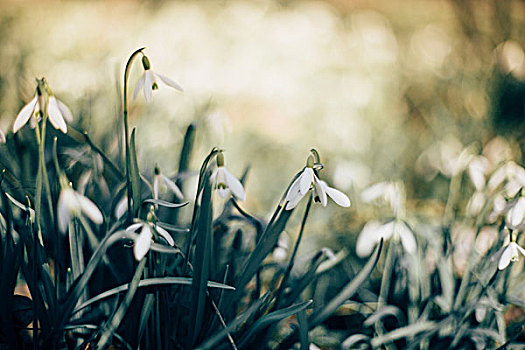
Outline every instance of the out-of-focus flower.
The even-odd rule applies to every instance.
[[[501,270],[505,269],[510,263],[510,261],[515,262],[519,260],[519,257],[518,252],[525,256],[525,250],[521,247],[515,242],[510,242],[504,249],[499,259],[498,265],[498,269]]]
[[[115,216],[118,220],[119,219],[127,212],[128,208],[128,201],[127,194],[124,194],[124,195],[115,206]],[[133,199],[131,202],[132,206],[133,204]]]
[[[288,254],[289,244],[289,240],[290,240],[288,235],[284,230],[279,237],[278,240],[277,245],[274,249],[272,255],[274,260],[280,262],[284,262]]]
[[[328,186],[326,182],[318,179],[313,169],[314,161],[312,156],[309,156],[305,167],[299,176],[295,180],[290,187],[285,198],[285,202],[287,202],[285,209],[290,210],[296,207],[299,202],[313,186],[314,192],[314,197],[316,202],[320,202],[323,206],[327,206],[327,197],[331,197],[334,201],[337,204],[344,207],[348,207],[351,205],[350,200],[344,193],[334,188]]]
[[[376,244],[380,243],[381,237],[385,240],[392,238],[395,240],[401,240],[401,243],[406,252],[410,253],[414,253],[418,247],[413,232],[403,220],[393,220],[384,224],[377,220],[372,220],[365,224],[356,242],[356,252],[359,257],[364,257],[369,256]]]
[[[224,156],[222,152],[217,153],[217,168],[211,176],[210,179],[212,181],[214,188],[216,188],[219,194],[222,198],[226,197],[229,191],[238,199],[242,201],[246,201],[246,196],[245,191],[241,182],[230,173],[224,166]]]
[[[15,120],[13,127],[13,133],[15,133],[23,127],[34,116],[35,119],[30,122],[32,126],[42,117],[41,113],[47,113],[49,120],[54,127],[64,133],[67,133],[67,126],[65,120],[72,121],[72,114],[68,107],[54,96],[44,79],[38,81],[38,83],[35,95],[32,100],[27,103],[19,112]],[[44,106],[47,107],[47,111],[43,111]],[[43,90],[47,93],[45,95]]]
[[[490,168],[490,164],[487,158],[480,156],[474,156],[470,161],[468,165],[468,173],[471,180],[473,184],[477,191],[481,191],[485,185],[485,176]]]
[[[491,176],[488,182],[487,186],[490,191],[494,191],[502,184],[506,181],[504,189],[505,193],[508,197],[512,197],[516,195],[519,191],[519,190],[525,186],[525,169],[514,162],[513,161],[509,161],[498,168]]]
[[[60,231],[64,233],[66,232],[69,223],[72,217],[79,217],[82,213],[85,215],[95,223],[100,225],[103,221],[103,215],[97,206],[88,198],[75,191],[68,185],[62,187],[58,202],[58,222]]]
[[[404,208],[405,196],[404,187],[402,183],[398,181],[393,182],[381,182],[373,185],[364,190],[361,194],[361,198],[364,202],[369,203],[377,201],[384,201],[388,202],[395,216],[397,216],[403,212]]]
[[[516,229],[520,227],[524,223],[525,215],[525,197],[521,197],[517,199],[517,200],[509,210],[507,213],[506,222],[507,226],[512,229]]]
[[[161,173],[159,168],[156,165],[154,170],[153,189],[153,199],[159,199],[159,192],[163,191],[165,187],[172,191],[178,199],[183,199],[183,194],[177,185],[170,179],[166,176]]]
[[[141,221],[141,222],[133,224],[126,228],[126,232],[127,231],[135,232],[141,230],[138,236],[134,242],[134,254],[135,258],[139,261],[146,255],[150,248],[153,236],[153,230],[167,241],[170,246],[174,246],[175,243],[171,235],[165,230],[157,225],[153,225],[152,223],[148,222]]]
[[[145,54],[142,58],[142,62],[144,70],[143,74],[137,83],[134,90],[133,95],[133,100],[135,100],[137,96],[141,89],[143,89],[145,98],[147,102],[151,102],[152,91],[158,89],[157,79],[160,79],[164,84],[173,88],[183,93],[183,88],[175,81],[163,75],[156,73],[151,70],[151,65],[149,60]]]
[[[0,129],[0,144],[5,144],[6,142],[6,137],[4,132]]]
[[[475,191],[472,196],[468,201],[466,209],[469,216],[474,217],[478,215],[480,213],[484,206],[486,201],[486,196],[484,192],[479,191]]]

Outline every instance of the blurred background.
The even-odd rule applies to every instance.
[[[139,160],[147,176],[156,163],[170,176],[175,171],[186,125],[196,121],[198,148],[192,161],[196,170],[213,145],[226,150],[226,165],[237,177],[249,166],[246,208],[260,216],[272,211],[292,177],[303,167],[310,148],[317,148],[325,165],[321,178],[350,195],[354,206],[346,211],[330,203],[327,210],[315,210],[314,229],[323,234],[329,217],[343,217],[328,223],[331,232],[359,230],[364,220],[356,216],[360,209],[359,194],[368,185],[385,180],[404,179],[410,207],[426,207],[431,198],[430,210],[439,212],[448,194],[447,161],[457,156],[465,146],[472,145],[479,154],[488,143],[501,158],[522,159],[525,104],[525,3],[521,1],[414,1],[410,0],[352,1],[0,1],[0,129],[8,132],[20,107],[31,98],[35,88],[35,77],[46,77],[55,94],[71,108],[76,119],[73,127],[88,131],[111,152],[119,146],[113,132],[120,122],[120,86],[126,60],[135,49],[145,46],[153,70],[177,80],[186,90],[181,94],[162,85],[147,104],[141,94],[131,105],[130,121],[138,130]],[[142,71],[138,60],[131,76],[131,90]]]

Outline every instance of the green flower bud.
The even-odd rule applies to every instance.
[[[307,159],[306,166],[306,167],[313,168],[314,164],[314,159],[312,155],[309,155]]]

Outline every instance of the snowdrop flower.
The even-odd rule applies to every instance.
[[[143,89],[145,98],[147,102],[151,102],[152,91],[158,89],[157,79],[160,79],[164,84],[173,88],[183,93],[183,88],[175,81],[167,77],[152,71],[150,62],[147,56],[144,55],[142,58],[142,62],[144,70],[143,74],[137,83],[134,90],[133,95],[133,100],[135,100],[137,96],[141,89]]]
[[[401,182],[397,181],[398,182],[381,182],[373,185],[364,190],[361,194],[361,199],[366,203],[385,201],[389,203],[391,209],[396,216],[401,214],[404,208],[405,196],[403,185]]]
[[[0,144],[5,144],[6,142],[6,137],[4,132],[0,129]]]
[[[173,192],[178,199],[182,199],[183,195],[181,191],[177,185],[165,175],[161,174],[160,170],[156,165],[154,170],[153,189],[153,198],[157,200],[159,197],[159,191],[163,191],[166,187]]]
[[[246,196],[245,191],[241,182],[230,173],[224,166],[224,156],[221,150],[217,155],[217,168],[211,176],[210,179],[214,185],[213,185],[217,190],[219,194],[224,199],[230,190],[236,198],[242,201],[246,201]]]
[[[103,221],[103,215],[99,209],[91,200],[72,189],[69,185],[64,185],[61,190],[58,202],[58,222],[60,231],[64,233],[67,231],[68,225],[72,217],[77,217],[83,214],[85,215],[95,223],[100,225]]]
[[[67,126],[65,120],[70,121],[73,119],[72,114],[68,107],[54,96],[44,79],[38,81],[38,83],[35,95],[32,100],[27,103],[19,112],[15,120],[13,127],[13,133],[15,133],[23,127],[29,120],[32,126],[38,121],[39,121],[43,114],[46,113],[52,126],[66,134],[67,130]],[[42,110],[47,106],[47,111]],[[34,116],[34,120],[30,118]]]
[[[400,220],[393,220],[383,224],[376,219],[365,224],[357,240],[356,247],[356,252],[359,257],[365,257],[369,256],[376,244],[380,243],[381,237],[385,240],[392,238],[396,240],[401,240],[401,243],[406,252],[411,253],[415,253],[417,246],[416,241],[413,233],[406,223]]]
[[[488,159],[482,156],[476,156],[471,159],[468,165],[468,172],[470,179],[477,191],[481,191],[485,185],[485,174],[489,171],[490,165]]]
[[[124,195],[115,206],[115,216],[118,220],[119,219],[127,212],[128,208],[128,201],[127,194],[124,194]],[[133,200],[131,200],[131,205],[133,205]]]
[[[505,269],[510,263],[510,261],[515,262],[519,260],[519,257],[518,252],[525,256],[525,250],[521,247],[515,242],[510,242],[504,249],[499,259],[498,265],[498,269],[501,270]]]
[[[507,181],[504,188],[507,196],[512,197],[516,195],[521,188],[525,187],[525,169],[514,162],[513,161],[509,161],[497,169],[491,176],[488,182],[487,186],[489,190],[493,191],[500,186],[503,182]]]
[[[285,198],[286,204],[285,210],[290,210],[296,207],[299,202],[313,186],[314,192],[314,197],[315,201],[320,203],[325,207],[327,204],[327,197],[332,198],[336,204],[345,207],[349,207],[351,204],[350,199],[342,192],[327,185],[327,183],[318,179],[313,170],[314,160],[312,156],[310,155],[307,160],[307,164],[299,176],[295,180],[290,187]]]
[[[135,232],[141,230],[138,236],[134,242],[134,247],[133,249],[135,258],[139,261],[145,256],[150,249],[154,231],[161,236],[167,241],[170,246],[174,246],[175,243],[171,235],[165,230],[157,225],[153,224],[149,222],[141,222],[133,224],[126,228],[126,231]]]
[[[520,197],[507,212],[506,221],[507,226],[512,229],[515,229],[519,227],[524,223],[525,215],[525,197]]]

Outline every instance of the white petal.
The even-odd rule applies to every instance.
[[[226,189],[222,188],[218,188],[217,191],[220,196],[220,197],[224,198],[228,195],[229,191],[226,187]]]
[[[516,227],[520,225],[525,217],[525,197],[520,197],[512,209],[511,219],[510,222],[513,227]]]
[[[60,111],[64,119],[68,122],[72,122],[73,120],[73,116],[71,111],[64,103],[57,99],[56,100],[57,104]]]
[[[159,187],[160,175],[154,175],[153,186],[153,197],[154,199],[158,199],[159,197]]]
[[[327,196],[326,189],[328,186],[324,181],[318,180],[316,176],[314,174],[314,186],[316,195],[318,196],[321,204],[325,207],[327,203]]]
[[[117,204],[115,208],[115,216],[118,220],[120,218],[126,213],[128,205],[127,196],[124,196]]]
[[[36,105],[38,101],[38,99],[36,95],[32,100],[27,103],[19,112],[15,120],[13,128],[13,133],[15,133],[23,127],[34,113]]]
[[[145,74],[143,74],[138,81],[134,89],[133,94],[133,101],[135,100],[138,95],[138,94],[142,88],[144,84]]]
[[[325,190],[327,195],[333,199],[335,203],[343,207],[349,207],[351,204],[350,200],[347,195],[340,191],[334,188],[328,186]]]
[[[138,222],[140,223],[136,223],[129,226],[125,229],[127,231],[134,232],[136,231],[143,226],[144,226],[144,223],[142,222]]]
[[[163,237],[167,241],[169,245],[174,246],[175,244],[175,243],[172,237],[166,230],[161,227],[157,225],[156,224],[155,229],[159,235]]]
[[[63,133],[67,133],[67,126],[61,113],[56,100],[54,96],[50,96],[48,102],[48,114],[49,120],[53,126],[57,129],[61,130]]]
[[[77,195],[77,199],[80,205],[82,212],[95,223],[100,225],[103,221],[103,216],[101,212],[97,206],[88,198],[82,195],[78,194]]]
[[[313,181],[314,175],[313,169],[308,167],[305,167],[305,168],[300,176],[300,191],[302,195],[306,194],[310,187]]]
[[[182,199],[183,198],[183,194],[177,185],[170,179],[166,176],[161,174],[163,180],[166,185],[175,195],[178,199]]]
[[[290,201],[288,201],[286,205],[285,210],[289,210],[294,209],[305,195],[301,194],[298,189],[297,193],[296,191],[296,196],[290,199]]]
[[[415,253],[417,248],[417,246],[415,238],[413,233],[409,228],[404,222],[396,222],[396,230],[401,239],[401,242],[406,252],[411,253]]]
[[[151,70],[146,70],[144,73],[144,95],[147,102],[151,102],[152,90],[153,78],[151,72]]]
[[[0,132],[0,143],[5,144],[6,142],[6,138],[5,134],[1,129]]]
[[[225,168],[223,167],[224,169],[224,173],[226,177],[226,181],[227,185],[234,196],[238,198],[239,200],[244,201],[246,200],[246,194],[241,182],[235,177]]]
[[[380,240],[379,229],[382,225],[379,221],[373,220],[365,224],[361,232],[358,237],[356,244],[356,254],[360,257],[365,257],[369,256],[372,251],[374,247]]]
[[[149,226],[150,225],[144,224],[141,232],[137,238],[134,243],[134,254],[135,258],[139,261],[144,257],[149,250],[151,245],[151,232]]]
[[[362,191],[361,196],[362,201],[368,203],[373,201],[384,195],[389,185],[389,183],[385,182],[381,182],[376,184],[375,184]]]
[[[502,254],[499,260],[498,265],[498,269],[501,270],[505,269],[510,263],[512,255],[512,251],[510,243],[505,249]]]
[[[525,249],[524,249],[520,246],[517,244],[516,243],[516,247],[519,252],[523,255],[525,256]]]
[[[300,177],[298,177],[292,184],[289,188],[285,198],[285,201],[290,201],[296,198],[299,193],[300,195],[300,189],[299,191],[300,185]]]
[[[58,223],[59,229],[62,233],[66,233],[70,219],[70,211],[68,201],[71,201],[69,189],[63,189],[60,194],[57,207]]]
[[[182,87],[175,81],[167,77],[157,73],[154,73],[157,77],[161,79],[166,85],[171,87],[181,92],[183,92],[184,91]]]

